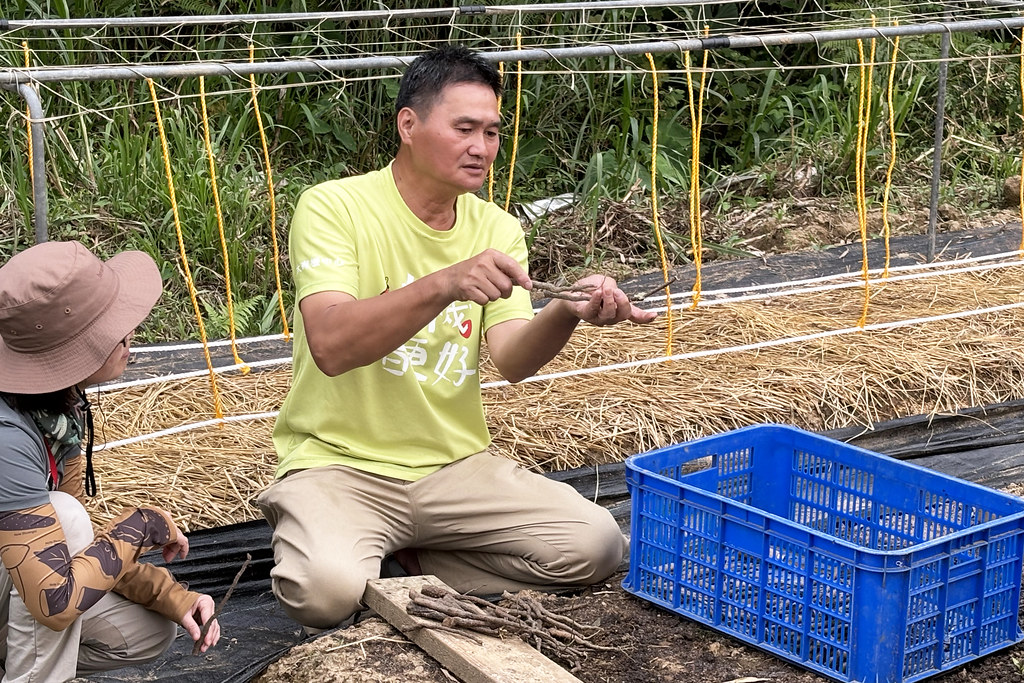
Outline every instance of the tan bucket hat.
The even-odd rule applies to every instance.
[[[104,262],[78,242],[44,242],[16,254],[0,268],[0,391],[9,393],[38,394],[53,392],[79,384],[100,369],[118,344],[147,317],[163,290],[158,268],[150,256],[141,251],[125,251]]]

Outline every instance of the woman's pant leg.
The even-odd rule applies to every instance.
[[[124,667],[144,664],[154,660],[164,653],[172,644],[178,632],[177,625],[160,615],[126,599],[111,591],[82,615],[77,665],[77,675],[82,676]]]

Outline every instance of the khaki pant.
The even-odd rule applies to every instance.
[[[423,573],[436,575],[456,590],[480,594],[500,593],[504,590],[544,589],[596,583],[614,572],[629,547],[610,512],[580,496],[572,487],[524,469],[505,459],[482,452],[448,466],[414,483],[383,477],[342,466],[328,466],[294,472],[272,484],[256,501],[274,530],[272,541],[276,565],[271,572],[273,590],[287,614],[305,626],[330,629],[359,610],[367,579],[378,578],[382,556],[401,548],[416,548]]]
[[[37,622],[27,610],[7,570],[0,564],[0,658],[5,659],[3,682],[55,683],[90,674],[152,661],[166,651],[176,637],[176,624],[112,592],[108,593],[63,631],[54,631]],[[91,543],[94,537],[88,513],[74,497],[60,492],[50,492],[50,500],[62,525],[70,554],[75,555]]]

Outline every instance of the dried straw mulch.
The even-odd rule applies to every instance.
[[[763,421],[782,422],[814,430],[860,425],[907,415],[941,412],[1024,397],[1024,309],[1012,310],[891,330],[858,333],[761,349],[488,389],[484,395],[496,450],[534,468],[547,471],[615,461],[658,446]],[[101,495],[92,504],[99,520],[128,505],[157,504],[171,511],[187,530],[259,518],[252,499],[271,481],[275,461],[271,441],[272,419],[192,431],[98,454]],[[675,312],[673,353],[722,348],[856,326],[863,300],[863,289],[849,289]],[[868,323],[894,321],[1020,302],[1024,266],[979,274],[945,275],[873,288]],[[97,441],[117,439],[212,417],[209,381],[200,378],[114,392],[101,397]],[[658,357],[665,354],[666,317],[646,326],[580,327],[569,347],[543,373]],[[286,369],[220,378],[227,416],[277,410],[289,386],[290,371]]]

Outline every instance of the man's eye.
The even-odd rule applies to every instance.
[[[472,132],[472,129],[468,128],[458,128],[457,131],[463,134],[468,134]]]

